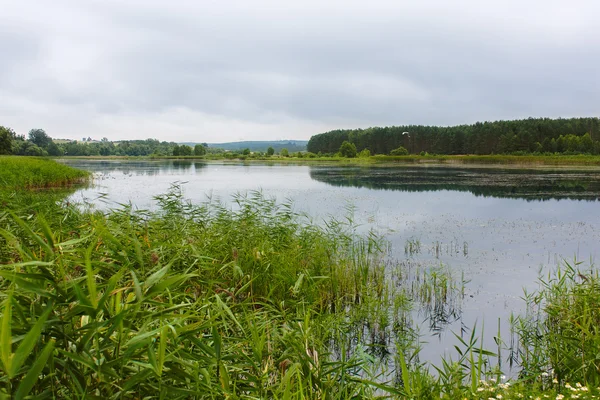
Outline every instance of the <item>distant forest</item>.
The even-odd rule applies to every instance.
[[[232,151],[243,151],[244,149],[248,149],[253,152],[267,152],[268,148],[272,147],[277,154],[284,148],[291,152],[306,151],[307,140],[280,140],[278,141],[247,141],[223,143],[209,143],[209,147],[219,148]]]
[[[10,128],[0,126],[0,155],[7,154],[29,156],[192,156],[190,155],[201,156],[208,154],[221,155],[225,157],[235,157],[239,154],[247,155],[252,152],[263,153],[284,153],[305,151],[307,141],[273,141],[239,142],[215,144],[199,143],[180,143],[161,141],[155,139],[137,140],[128,140],[113,142],[104,137],[99,141],[85,138],[81,141],[54,139],[47,134],[43,129],[31,129],[27,136],[18,134]]]
[[[428,153],[433,154],[530,154],[534,153],[591,154],[600,154],[600,126],[598,118],[572,118],[566,119],[531,118],[521,120],[486,122],[448,127],[414,125],[345,130],[336,130],[311,136],[306,149],[313,153],[330,154],[338,152],[343,142],[347,141],[355,145],[358,152],[367,149],[373,154],[390,154],[394,149],[403,148],[410,154]]]

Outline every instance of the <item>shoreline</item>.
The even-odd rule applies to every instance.
[[[292,164],[297,165],[313,165],[318,164],[348,166],[358,166],[362,165],[377,166],[419,165],[426,166],[446,165],[465,166],[510,167],[535,168],[540,167],[600,167],[600,156],[581,155],[565,156],[521,156],[499,155],[459,155],[421,156],[417,155],[397,156],[376,155],[365,158],[322,157],[310,158],[284,157],[275,156],[269,157],[240,157],[236,158],[197,156],[78,156],[52,157],[56,160],[133,160],[183,160],[212,162]]]

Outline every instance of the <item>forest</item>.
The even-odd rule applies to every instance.
[[[546,118],[532,118],[520,120],[485,122],[478,122],[474,124],[445,127],[439,126],[408,125],[404,126],[376,127],[361,129],[334,130],[312,136],[307,145],[308,152],[326,154],[337,153],[345,140],[354,144],[358,152],[367,149],[373,154],[389,154],[396,149],[405,148],[409,154],[427,153],[432,154],[541,154],[545,153],[578,154],[600,154],[599,119],[595,117],[585,118],[554,119]]]

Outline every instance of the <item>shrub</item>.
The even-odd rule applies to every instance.
[[[390,152],[390,155],[397,156],[401,156],[408,155],[409,153],[407,149],[402,146],[399,147],[395,149]]]

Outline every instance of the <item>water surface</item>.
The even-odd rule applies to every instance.
[[[280,201],[292,201],[296,211],[305,213],[318,223],[331,217],[346,218],[351,213],[361,232],[371,229],[385,236],[391,245],[390,260],[427,265],[445,264],[459,277],[463,274],[468,279],[460,319],[449,321],[441,332],[429,332],[426,328],[432,323],[422,316],[423,340],[432,343],[424,350],[424,358],[433,358],[452,347],[451,332],[459,332],[485,319],[490,331],[495,332],[498,318],[505,321],[512,312],[522,312],[522,289],[534,290],[540,269],[547,271],[565,259],[593,260],[597,256],[600,234],[600,170],[555,168],[537,169],[430,166],[359,167],[194,162],[190,161],[137,161],[63,160],[68,164],[94,172],[94,184],[72,196],[73,200],[89,202],[102,209],[130,203],[138,208],[154,209],[153,197],[166,192],[175,181],[182,184],[186,198],[197,203],[209,200],[228,202],[233,194],[257,190]],[[420,243],[420,252],[404,253],[407,242]],[[508,325],[504,323],[503,333],[507,335]]]

